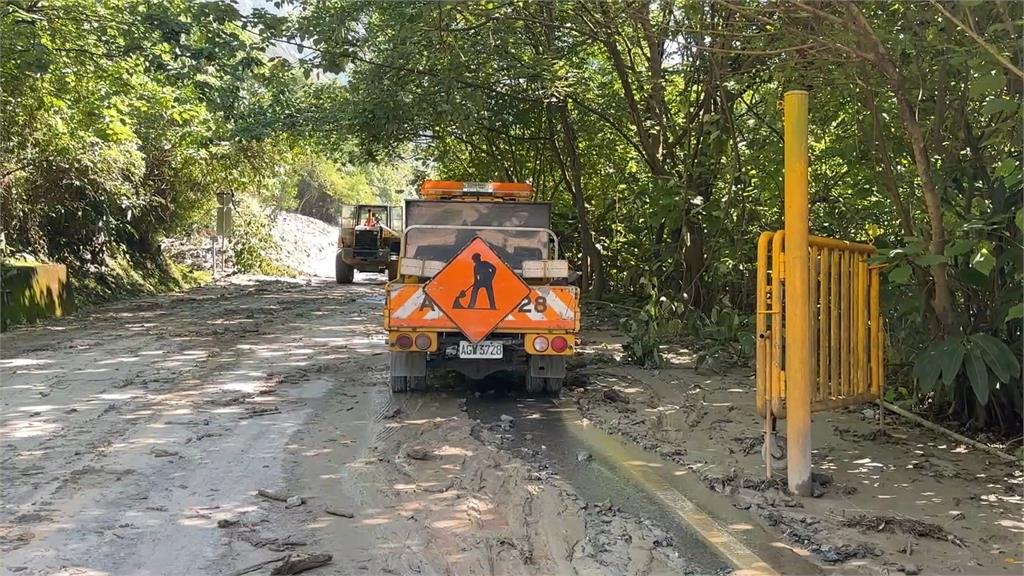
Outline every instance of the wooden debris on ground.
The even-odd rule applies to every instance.
[[[325,508],[325,513],[335,516],[347,518],[354,518],[354,513],[348,510],[341,509],[330,507]]]
[[[948,541],[962,548],[965,547],[962,541],[955,535],[949,532],[942,527],[933,523],[902,516],[884,514],[880,515],[859,514],[852,516],[839,518],[844,527],[855,528],[863,532],[872,531],[882,533],[900,533],[922,538],[928,538],[941,541]]]
[[[268,565],[282,561],[288,558],[288,556],[280,556],[257,563],[241,569],[231,573],[230,576],[242,576],[256,571]]]
[[[286,575],[297,574],[303,572],[329,564],[333,558],[331,554],[297,554],[286,557],[283,563],[272,570],[271,575]]]

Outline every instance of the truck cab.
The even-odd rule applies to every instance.
[[[523,377],[528,393],[559,393],[565,377],[567,359],[573,355],[580,324],[578,288],[568,285],[569,265],[560,255],[558,239],[550,228],[551,204],[534,201],[534,188],[526,183],[427,181],[421,187],[419,199],[406,200],[396,279],[387,285],[384,318],[391,363],[390,385],[395,392],[426,389],[428,373],[450,369],[476,380],[498,372],[512,372]]]

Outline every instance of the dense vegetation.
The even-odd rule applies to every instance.
[[[365,180],[380,169],[353,166],[352,148],[334,119],[345,100],[337,84],[308,82],[287,60],[268,55],[269,40],[260,31],[259,14],[244,15],[230,2],[117,0],[0,1],[0,209],[6,251],[68,262],[79,279],[130,280],[117,273],[129,259],[137,267],[164,267],[159,257],[159,240],[165,236],[211,226],[217,191],[229,191],[254,201],[239,202],[241,225],[266,229],[267,208],[307,208],[299,202],[313,198],[371,200],[377,195]],[[265,264],[260,258],[240,258],[253,269]],[[322,210],[314,215],[329,218],[334,213]]]
[[[558,226],[592,300],[632,300],[630,352],[640,361],[657,362],[656,344],[666,337],[693,338],[717,362],[747,354],[752,330],[754,249],[759,232],[781,227],[782,139],[779,100],[786,89],[808,89],[811,96],[811,208],[813,233],[876,244],[885,272],[890,394],[967,423],[1011,433],[1021,428],[1022,264],[1022,4],[1015,2],[756,2],[748,0],[576,2],[387,2],[328,0],[292,3],[286,17],[259,9],[245,16],[227,2],[64,1],[49,2],[4,2],[0,111],[8,137],[0,154],[5,232],[11,245],[79,257],[116,242],[137,249],[209,212],[213,191],[227,187],[267,195],[294,188],[317,211],[331,211],[297,183],[357,188],[341,162],[401,163],[410,150],[444,178],[529,180],[556,205]],[[273,39],[303,55],[291,63],[266,55]],[[376,169],[398,181],[416,177],[410,169]]]
[[[812,229],[816,234],[875,243],[888,265],[886,298],[893,394],[916,397],[977,425],[1019,430],[1021,418],[1020,366],[1013,352],[1021,349],[1021,69],[1021,4],[1010,2],[961,3],[935,2],[893,3],[706,1],[395,3],[322,0],[300,10],[290,40],[312,50],[311,65],[348,75],[353,127],[366,151],[381,157],[397,146],[415,142],[444,178],[529,180],[557,204],[560,225],[593,299],[609,294],[644,294],[641,316],[631,322],[631,352],[641,360],[656,361],[654,342],[666,332],[689,332],[716,357],[741,354],[750,334],[755,240],[760,231],[781,227],[781,127],[778,103],[785,89],[809,89],[812,103]]]

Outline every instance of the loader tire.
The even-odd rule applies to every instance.
[[[336,282],[339,284],[349,284],[353,282],[354,278],[354,269],[347,263],[343,259],[340,253],[336,255]]]

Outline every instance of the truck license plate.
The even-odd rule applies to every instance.
[[[460,358],[476,359],[483,358],[503,358],[503,345],[501,342],[489,341],[485,341],[475,344],[465,341],[460,341],[458,354]]]

